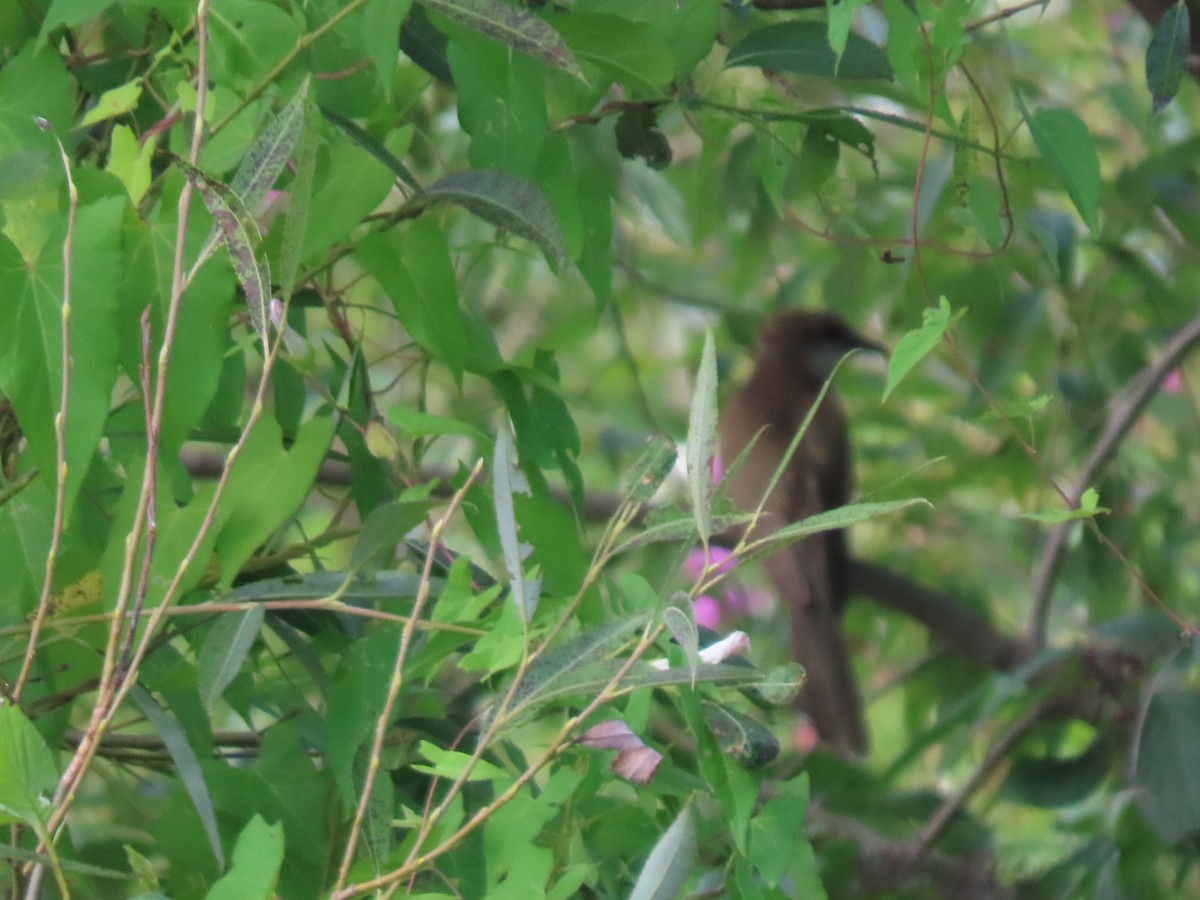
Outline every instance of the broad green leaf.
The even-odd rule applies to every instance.
[[[706,546],[712,533],[712,524],[710,504],[713,486],[713,470],[712,465],[716,442],[717,414],[717,381],[715,349],[712,331],[708,329],[706,333],[702,356],[696,379],[689,420],[686,453],[688,482],[697,531],[702,544]]]
[[[913,102],[928,102],[924,78],[928,75],[918,69],[918,59],[926,59],[923,55],[924,46],[921,36],[921,22],[913,8],[901,0],[883,0],[882,7],[888,21],[886,56],[897,80],[908,93]]]
[[[219,869],[225,869],[225,859],[211,796],[197,757],[190,744],[186,733],[176,718],[163,709],[151,693],[139,685],[134,685],[132,692],[132,697],[162,740],[199,818]]]
[[[266,610],[261,604],[250,604],[243,612],[220,614],[207,635],[200,651],[197,662],[198,690],[206,711],[211,715],[214,705],[241,669],[260,631]]]
[[[532,548],[519,540],[514,505],[514,493],[530,494],[530,488],[526,478],[517,465],[517,452],[508,426],[502,424],[497,435],[493,460],[493,498],[502,553],[509,582],[510,595],[523,621],[527,623],[532,619],[540,594],[540,579],[526,579],[524,572],[524,561]]]
[[[1017,101],[1039,151],[1051,175],[1067,193],[1081,217],[1095,235],[1099,233],[1098,206],[1100,183],[1100,168],[1096,144],[1084,122],[1074,113],[1066,109],[1042,108],[1031,114],[1018,93]]]
[[[629,896],[631,900],[674,900],[682,894],[696,859],[697,845],[696,828],[690,803],[684,807],[670,827],[658,841],[647,859]]]
[[[1154,113],[1159,113],[1175,97],[1181,83],[1187,59],[1190,36],[1189,10],[1185,0],[1177,0],[1165,13],[1156,25],[1145,55],[1145,70],[1147,86],[1151,93]]]
[[[391,100],[393,84],[393,73],[399,60],[399,50],[397,38],[401,29],[401,25],[411,8],[412,0],[374,0],[366,5],[362,21],[361,43],[377,72],[387,99]]]
[[[432,765],[412,763],[412,768],[425,773],[452,780],[456,779],[466,771],[471,759],[471,754],[462,752],[442,749],[431,743],[423,740],[419,744],[417,749],[420,754],[431,761]],[[482,759],[475,761],[466,780],[472,782],[501,780],[510,777],[503,769]]]
[[[553,265],[560,265],[566,256],[554,210],[538,186],[516,175],[497,169],[486,169],[450,173],[430,186],[409,205],[416,210],[435,201],[449,202],[460,206],[487,222],[537,244]]]
[[[421,220],[410,224],[403,233],[373,234],[362,240],[357,247],[357,259],[386,292],[404,328],[422,348],[447,365],[456,377],[460,377],[470,358],[470,346],[465,319],[459,306],[456,280],[445,236],[433,221]]]
[[[302,259],[326,255],[334,244],[351,240],[364,218],[378,208],[392,188],[395,180],[393,173],[376,159],[365,155],[361,148],[346,140],[331,140],[328,158],[322,153],[322,177],[312,199],[311,208],[319,211],[319,215],[310,217],[305,232]]]
[[[356,572],[390,560],[408,532],[423,522],[432,504],[424,501],[398,501],[382,504],[374,509],[364,523],[351,557],[350,569]]]
[[[1165,842],[1173,843],[1200,829],[1200,773],[1194,764],[1195,748],[1200,745],[1200,697],[1195,690],[1183,687],[1168,687],[1155,692],[1149,704],[1140,733],[1136,737],[1136,801],[1146,818]]]
[[[387,410],[386,416],[399,430],[403,436],[412,438],[439,435],[459,435],[469,437],[479,446],[486,446],[491,440],[479,430],[468,424],[456,419],[435,415],[407,406],[394,406]]]
[[[256,253],[262,238],[257,223],[241,199],[232,189],[177,157],[172,160],[181,168],[198,190],[205,205],[214,219],[222,241],[228,250],[235,275],[243,291],[253,328],[261,340],[265,353],[268,348],[268,305],[272,295],[271,277],[265,257],[260,258]],[[197,268],[203,264],[205,257],[203,251],[196,264]]]
[[[49,798],[53,792],[58,778],[53,755],[42,736],[16,705],[6,702],[0,706],[0,818],[9,822],[23,822],[43,831],[45,820],[50,811]]]
[[[826,0],[827,24],[827,34],[829,45],[834,52],[839,63],[844,52],[850,35],[850,29],[855,13],[859,8],[868,4],[870,0]]]
[[[47,171],[60,170],[60,162],[53,142],[48,135],[41,135],[34,119],[35,115],[47,121],[56,133],[65,137],[74,123],[74,113],[71,83],[62,59],[54,48],[38,46],[30,42],[15,56],[7,60],[0,72],[0,158],[7,167],[9,155],[37,147],[38,155],[44,159]]]
[[[763,805],[760,811],[751,821],[750,832],[749,858],[771,889],[776,887],[786,874],[799,848],[808,841],[801,831],[809,800],[809,775],[804,773],[788,781],[776,783],[776,791]]]
[[[43,20],[37,43],[43,43],[51,32],[60,27],[73,28],[96,17],[112,4],[112,0],[52,0]]]
[[[893,73],[885,53],[869,41],[853,33],[848,34],[845,49],[839,58],[830,44],[827,27],[819,22],[796,21],[767,26],[752,32],[729,50],[725,67],[754,66],[769,70],[841,79],[890,79]]]
[[[72,307],[70,317],[71,374],[65,428],[66,489],[65,512],[69,516],[103,431],[117,374],[119,305],[124,299],[117,291],[123,259],[120,241],[126,198],[111,196],[79,209],[71,257]],[[49,243],[35,262],[28,265],[8,239],[0,234],[0,287],[5,301],[0,302],[0,390],[12,403],[33,456],[47,482],[53,484],[57,473],[54,422],[58,413],[62,386],[62,309],[64,230],[52,232]]]
[[[269,824],[259,815],[255,815],[239,834],[233,853],[232,863],[228,872],[213,885],[206,895],[206,900],[275,900],[279,871],[284,855],[284,832],[281,824]]]
[[[883,397],[885,402],[904,377],[940,343],[946,330],[965,313],[965,309],[952,314],[947,298],[941,297],[937,309],[924,309],[923,314],[923,323],[921,327],[905,334],[896,343],[888,361],[888,374]]]
[[[571,52],[556,31],[542,19],[526,9],[498,0],[418,0],[428,10],[439,13],[471,30],[501,42],[518,52],[538,58],[583,80],[583,76]]]
[[[595,13],[575,9],[565,15],[556,16],[553,21],[577,58],[618,84],[636,97],[660,98],[674,76],[675,66],[674,53],[659,31],[640,22],[603,13]]]
[[[142,91],[142,83],[140,77],[119,87],[105,91],[98,99],[95,104],[84,116],[80,123],[81,126],[89,126],[128,113],[136,107]]]
[[[278,424],[270,417],[260,418],[230,476],[218,516],[219,534],[216,546],[221,584],[230,585],[242,565],[300,505],[311,490],[318,469],[332,440],[333,422],[328,416],[321,416],[306,423],[295,437],[289,449],[285,450]]]
[[[154,150],[154,142],[149,139],[143,147],[127,125],[115,125],[110,140],[109,156],[106,166],[106,170],[120,179],[125,186],[134,204],[140,203],[151,183],[151,160]]]

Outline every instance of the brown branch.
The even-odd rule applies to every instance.
[[[962,601],[919,584],[888,568],[855,558],[850,564],[850,586],[852,593],[864,595],[878,604],[919,622],[956,653],[992,669],[1011,670],[1029,659],[1032,649],[1023,639],[999,631],[983,616],[966,607]]]
[[[1157,392],[1163,380],[1172,369],[1178,367],[1200,338],[1200,314],[1189,322],[1174,335],[1159,358],[1147,366],[1132,379],[1125,398],[1115,403],[1104,429],[1067,494],[1071,506],[1076,508],[1083,493],[1118,450],[1121,443]],[[1032,609],[1027,639],[1036,647],[1044,645],[1053,587],[1069,532],[1074,523],[1068,521],[1056,525],[1049,534],[1036,567],[1036,575],[1032,592]]]

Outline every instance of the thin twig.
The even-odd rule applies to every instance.
[[[415,629],[415,622],[430,594],[432,568],[436,553],[430,552],[426,557],[419,590],[413,604],[412,617],[402,630],[385,701],[376,723],[375,734],[366,775],[333,891],[337,894],[345,883],[354,859],[357,844],[380,765],[382,751],[394,707],[403,685],[403,668]],[[437,546],[442,534],[464,499],[468,490],[484,467],[481,458],[450,502],[445,512],[434,525],[429,538],[430,547]]]
[[[63,269],[61,319],[61,357],[60,404],[54,421],[56,464],[56,486],[51,541],[47,557],[41,594],[20,670],[11,692],[13,701],[18,702],[30,675],[36,652],[42,626],[49,612],[53,581],[64,523],[68,472],[66,456],[66,432],[71,371],[70,336],[71,291],[73,247],[79,197],[71,170],[70,160],[60,139],[53,134],[67,181],[68,197],[67,225],[62,247]]]
[[[1173,336],[1159,358],[1148,365],[1131,380],[1128,390],[1128,398],[1114,407],[1101,434],[1071,487],[1064,492],[1069,509],[1077,507],[1083,493],[1118,450],[1123,440],[1159,389],[1165,376],[1180,364],[1200,339],[1200,316],[1196,316]],[[1053,586],[1069,532],[1075,523],[1068,521],[1056,525],[1048,536],[1037,564],[1032,596],[1032,606],[1028,630],[1029,640],[1037,647],[1044,646]]]

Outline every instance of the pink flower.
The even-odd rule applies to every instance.
[[[707,595],[702,595],[693,600],[693,610],[697,624],[704,627],[714,630],[718,628],[722,614],[722,608],[719,600]]]
[[[1181,392],[1183,388],[1183,381],[1181,373],[1178,369],[1173,369],[1163,379],[1161,386],[1164,393],[1173,394],[1177,394]]]

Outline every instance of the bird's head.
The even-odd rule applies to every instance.
[[[760,359],[769,359],[776,363],[783,363],[803,377],[822,383],[828,379],[840,359],[851,350],[860,349],[878,353],[886,353],[886,348],[856,332],[842,319],[833,313],[790,310],[777,313],[768,320],[760,331],[758,353]]]

